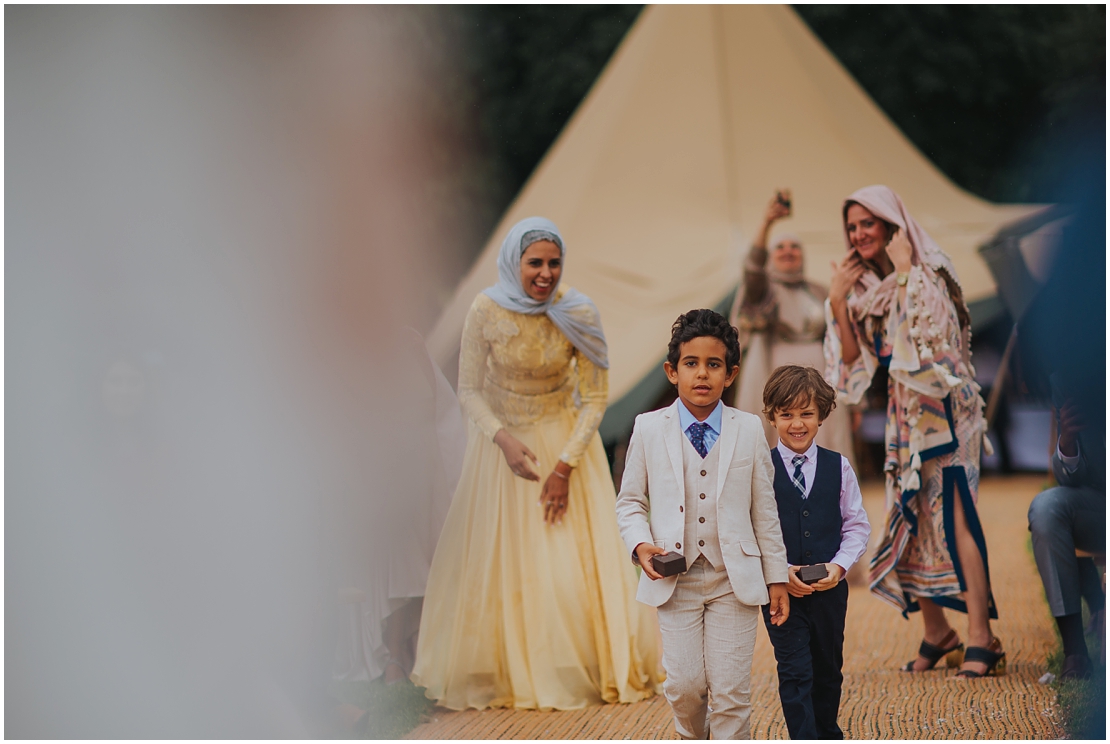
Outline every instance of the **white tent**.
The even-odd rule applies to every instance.
[[[899,131],[790,8],[783,6],[683,6],[646,7],[595,85],[506,213],[431,333],[428,345],[439,364],[453,368],[466,311],[478,292],[496,281],[496,256],[504,234],[519,219],[537,214],[554,220],[567,240],[568,254],[563,281],[589,295],[598,305],[610,345],[610,409],[602,433],[612,435],[631,427],[630,417],[658,393],[659,369],[674,318],[692,308],[722,306],[736,286],[741,258],[776,187],[791,187],[795,214],[783,228],[798,234],[806,247],[807,275],[817,282],[828,282],[831,261],[845,252],[839,213],[843,198],[861,186],[883,182],[899,193],[913,215],[952,257],[969,302],[995,294],[991,276],[976,251],[1001,225],[1030,213],[1035,206],[990,204],[958,188],[933,166]]]

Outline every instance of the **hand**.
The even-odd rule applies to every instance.
[[[539,467],[538,458],[521,442],[510,434],[505,429],[501,429],[494,437],[494,441],[503,451],[506,461],[514,475],[536,482],[540,480],[539,474],[533,469],[532,463]]]
[[[770,601],[770,618],[773,625],[780,626],[784,624],[789,616],[789,599],[787,583],[775,583],[768,586]]]
[[[830,304],[834,306],[843,305],[857,282],[866,270],[865,265],[856,250],[850,250],[840,263],[832,262],[832,274],[829,287],[829,296]]]
[[[791,202],[791,193],[789,189],[782,189],[777,191],[775,196],[769,204],[765,213],[764,222],[768,226],[780,219],[790,216],[791,208],[782,202],[784,201]]]
[[[885,249],[897,273],[908,273],[912,267],[912,257],[913,249],[904,231],[896,228],[885,248]]]
[[[1072,457],[1078,454],[1077,437],[1080,431],[1086,427],[1087,422],[1080,408],[1073,401],[1069,400],[1058,410],[1059,421],[1058,425],[1059,435],[1059,448],[1062,455]]]
[[[801,566],[789,566],[789,580],[787,584],[787,590],[790,595],[794,597],[802,597],[813,593],[815,590],[812,586],[808,585],[801,581],[797,574]]]
[[[662,555],[666,553],[664,549],[657,547],[653,544],[644,542],[636,546],[635,553],[641,567],[646,575],[653,581],[664,578],[663,576],[655,572],[651,564],[651,558],[655,555]]]
[[[569,493],[569,478],[574,469],[560,460],[554,471],[547,478],[541,491],[539,504],[544,507],[544,521],[549,524],[561,523],[567,509]]]
[[[838,564],[830,563],[824,563],[829,575],[811,586],[816,591],[825,591],[836,587],[844,576],[844,571]]]

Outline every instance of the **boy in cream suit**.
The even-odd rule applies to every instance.
[[[627,454],[622,486],[616,505],[619,528],[633,559],[643,570],[636,599],[657,608],[663,643],[664,691],[674,713],[677,734],[690,739],[750,738],[750,670],[761,606],[769,603],[770,622],[780,626],[789,616],[788,569],[773,485],[774,470],[761,421],[754,415],[722,405],[721,396],[738,375],[740,351],[736,331],[720,313],[695,309],[675,321],[664,370],[678,392],[678,400],[668,408],[638,415]],[[687,572],[665,578],[653,569],[651,556],[673,552],[685,555]]]

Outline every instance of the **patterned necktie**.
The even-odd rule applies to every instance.
[[[792,459],[795,469],[792,478],[794,484],[800,492],[803,498],[806,498],[805,483],[805,479],[802,470],[802,466],[807,460],[806,455],[795,455]]]
[[[705,441],[705,431],[710,428],[709,424],[696,422],[690,425],[687,430],[692,445],[702,458],[706,457],[708,453]]]

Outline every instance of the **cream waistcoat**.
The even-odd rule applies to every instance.
[[[686,435],[682,434],[685,484],[685,520],[683,553],[686,557],[689,568],[700,554],[718,571],[724,569],[724,565],[717,528],[718,476],[720,447],[715,444],[704,459],[696,451]]]

